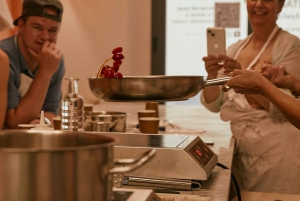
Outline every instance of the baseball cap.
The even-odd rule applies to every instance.
[[[42,17],[50,19],[60,22],[61,22],[62,18],[63,8],[62,3],[58,0],[25,0],[23,1],[22,10],[22,15],[16,19],[13,23],[16,26],[18,21],[21,17],[36,16]],[[57,9],[57,15],[53,15],[46,12],[45,11],[44,9],[48,7],[52,7],[51,8]]]

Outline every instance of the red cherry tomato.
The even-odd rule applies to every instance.
[[[118,72],[116,74],[117,79],[118,78],[123,78],[123,77],[122,73]]]
[[[112,50],[113,56],[109,59],[106,60],[105,63],[110,60],[112,59],[114,60],[113,65],[113,66],[105,65],[102,67],[101,68],[100,76],[98,73],[97,76],[97,77],[106,78],[121,78],[123,77],[122,73],[119,72],[120,65],[122,64],[122,59],[124,59],[125,58],[123,54],[122,53],[123,48],[121,47],[116,47],[116,48]]]
[[[104,76],[106,78],[114,78],[115,77],[115,73],[113,69],[111,68],[109,68],[105,71]]]
[[[118,54],[114,54],[112,57],[113,60],[115,61],[119,61],[123,59],[124,59],[124,55],[119,53]]]
[[[122,64],[122,60],[117,60],[119,61],[115,61],[114,60],[113,65],[119,64],[117,65],[120,65]]]
[[[122,47],[118,47],[114,49],[113,48],[112,54],[115,54],[123,52],[122,51]]]
[[[120,65],[116,65],[118,64],[114,65],[113,65],[112,69],[113,69],[115,73],[117,73],[119,69]]]
[[[111,68],[107,65],[103,66],[101,71],[100,74],[103,75],[105,74],[105,71],[109,68]]]

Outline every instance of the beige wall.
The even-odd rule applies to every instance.
[[[151,0],[90,0],[86,1],[78,0],[62,0],[65,8],[61,30],[58,43],[59,48],[64,52],[66,69],[66,77],[77,77],[81,79],[79,83],[79,92],[86,100],[86,102],[93,102],[95,98],[90,91],[88,84],[88,78],[96,76],[99,68],[104,61],[112,55],[111,50],[116,47],[122,46],[125,58],[119,70],[125,75],[150,75],[150,64],[151,48],[150,44],[151,32]],[[62,86],[63,94],[66,94],[66,81],[64,81]]]
[[[21,11],[21,0],[3,0],[6,1],[7,5],[9,9],[13,19],[17,18],[20,15]],[[7,37],[15,34],[17,30],[16,26],[14,29],[4,30],[0,31],[0,40]],[[2,0],[0,0],[0,1],[4,1]]]
[[[86,102],[93,102],[97,100],[90,91],[88,83],[88,78],[96,76],[98,70],[103,62],[108,58],[112,56],[111,52],[115,47],[122,46],[125,58],[119,70],[125,75],[150,75],[150,64],[151,48],[150,44],[151,32],[151,0],[61,0],[64,6],[64,11],[62,24],[58,42],[58,46],[64,53],[66,69],[66,77],[77,77],[81,79],[79,83],[79,92],[86,100]],[[11,9],[13,19],[20,15],[21,0],[6,0]],[[10,35],[14,34],[14,30],[0,31],[0,40]],[[66,81],[63,82],[62,90],[65,95],[67,87]]]

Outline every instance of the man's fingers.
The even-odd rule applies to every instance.
[[[42,49],[46,49],[50,46],[50,42],[48,41],[44,41],[42,48]]]
[[[61,58],[63,55],[63,53],[59,50],[57,50],[57,54],[58,58]]]
[[[48,46],[50,50],[55,50],[56,48],[55,43],[50,43],[49,46]]]

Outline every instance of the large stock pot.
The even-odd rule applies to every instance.
[[[98,133],[57,131],[49,130],[45,131],[31,130],[2,130],[0,133],[0,200],[3,201],[67,201],[106,201],[111,200],[112,190],[112,174],[127,172],[136,169],[153,156],[156,150],[151,150],[138,159],[125,159],[118,161],[114,161],[113,152],[113,146],[118,140],[109,136],[109,133]],[[127,164],[122,167],[117,167],[116,164]]]

